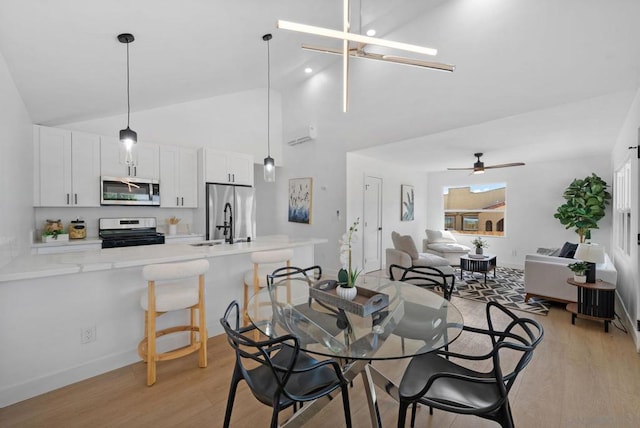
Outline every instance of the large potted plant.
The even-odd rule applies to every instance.
[[[605,207],[610,203],[611,197],[610,193],[606,191],[607,183],[595,174],[582,179],[574,179],[572,183],[565,189],[563,196],[566,202],[558,208],[554,216],[568,229],[573,228],[579,236],[579,242],[583,243],[585,239],[590,233],[590,229],[598,229],[597,223],[606,215]]]

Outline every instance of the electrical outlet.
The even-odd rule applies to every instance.
[[[82,328],[80,334],[81,334],[80,341],[81,344],[85,344],[96,341],[96,327],[94,324],[94,326]]]

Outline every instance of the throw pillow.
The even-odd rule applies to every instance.
[[[434,230],[426,229],[427,239],[429,243],[457,243],[456,239],[450,231],[444,230]]]
[[[545,255],[555,255],[559,254],[560,250],[560,248],[545,248],[539,247],[541,248],[538,248],[536,253],[538,254]]]
[[[561,257],[568,258],[573,258],[575,254],[578,244],[574,244],[567,242],[565,242],[565,243],[561,249],[559,255],[557,256]]]
[[[399,249],[397,240],[400,235],[397,232],[393,231],[392,232],[391,236],[393,245],[395,249]]]
[[[412,260],[419,258],[419,254],[414,242],[411,236],[407,235],[402,236],[398,235],[396,238],[396,242],[394,245],[397,250],[404,251],[410,256]]]

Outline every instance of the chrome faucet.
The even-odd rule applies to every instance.
[[[232,208],[230,203],[226,203],[224,207],[223,215],[224,215],[223,225],[218,225],[215,227],[219,230],[222,229],[225,237],[225,242],[233,244],[233,221]],[[229,236],[227,238],[227,232],[229,232]]]

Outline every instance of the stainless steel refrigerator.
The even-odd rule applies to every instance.
[[[248,238],[255,239],[255,203],[254,188],[247,186],[216,184],[208,184],[206,186],[206,239],[211,240],[224,239],[230,235],[225,236],[224,223],[231,223],[233,230],[233,241],[243,240]],[[231,217],[232,222],[228,221]]]

